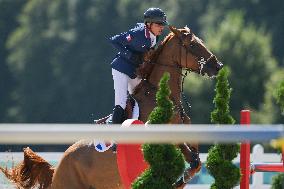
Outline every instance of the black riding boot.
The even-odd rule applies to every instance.
[[[116,105],[114,109],[113,108],[112,123],[115,124],[119,124],[124,123],[122,122],[126,119],[125,116],[125,111],[120,105]]]

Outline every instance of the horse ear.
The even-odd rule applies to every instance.
[[[187,26],[184,27],[184,28],[187,32],[187,33],[190,37],[191,41],[193,41],[193,35],[194,35],[191,31],[191,29]]]
[[[184,29],[189,33],[191,33],[191,31],[189,27],[187,26],[185,26]]]
[[[182,35],[181,31],[180,31],[176,28],[173,26],[169,26],[169,29],[176,35],[180,38]]]

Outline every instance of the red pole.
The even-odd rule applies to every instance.
[[[241,143],[240,152],[240,164],[241,174],[240,189],[249,189],[250,173],[250,145],[249,141],[246,141]],[[242,110],[241,112],[240,123],[243,126],[249,126],[250,122],[250,111],[248,110]]]
[[[284,168],[283,163],[257,163],[252,165],[254,165],[254,171],[257,172],[284,172]]]
[[[284,166],[284,147],[283,144],[281,148],[282,150],[282,158],[283,168]]]

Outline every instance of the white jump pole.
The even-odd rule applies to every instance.
[[[250,127],[242,127],[239,125],[227,125],[223,126],[209,125],[149,125],[146,127],[136,127],[122,128],[118,125],[105,125],[83,124],[0,124],[0,144],[66,144],[73,143],[81,139],[94,140],[94,139],[108,141],[113,140],[120,143],[170,143],[193,142],[211,144],[216,142],[223,143],[229,143],[245,141],[264,142],[270,142],[270,140],[283,137],[284,133],[283,125],[250,125]]]

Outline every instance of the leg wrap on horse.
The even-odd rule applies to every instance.
[[[197,149],[193,148],[195,147],[189,146],[187,147],[190,149],[191,153],[191,161],[189,162],[191,169],[196,169],[200,166],[201,162],[199,157],[199,153],[198,153]]]
[[[177,181],[174,185],[177,187],[189,182],[197,172],[199,172],[201,168],[201,163],[197,149],[184,143],[183,144],[179,144],[179,148],[180,148],[185,158],[185,160],[189,165],[189,167],[186,167],[183,174]]]
[[[197,159],[192,160],[189,164],[190,164],[190,168],[193,169],[197,169],[200,165],[200,159],[199,158]]]
[[[185,158],[186,162],[190,163],[191,162],[199,159],[199,155],[198,151],[194,148],[195,147],[189,146],[185,143],[181,144],[179,144],[179,148],[180,148]]]
[[[114,109],[113,108],[112,123],[115,124],[120,124],[126,119],[125,116],[125,111],[120,105],[116,105]]]

